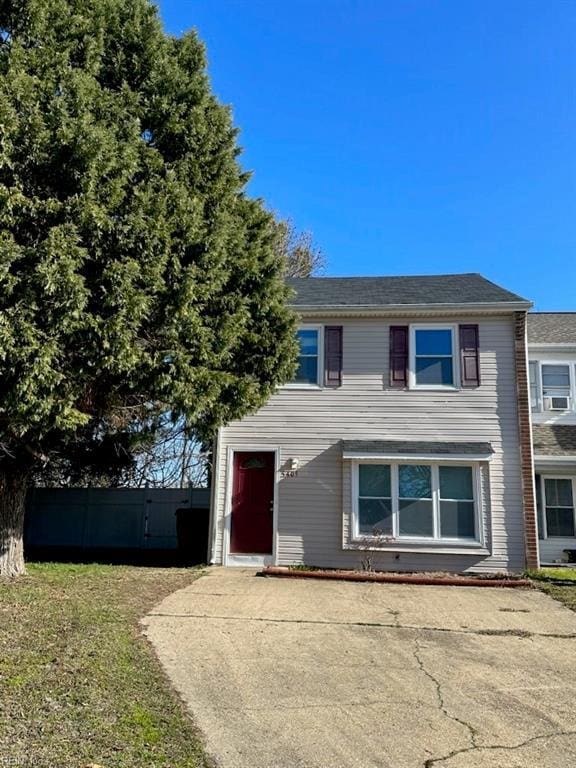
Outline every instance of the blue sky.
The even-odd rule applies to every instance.
[[[328,258],[328,275],[420,274],[477,271],[534,301],[539,310],[576,310],[576,2],[569,0],[246,0],[160,0],[159,6],[167,30],[175,35],[194,26],[207,46],[212,84],[220,99],[232,107],[244,151],[242,162],[253,174],[249,190],[284,217],[291,217],[298,228],[310,230]]]

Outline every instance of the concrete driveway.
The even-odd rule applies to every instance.
[[[170,596],[144,620],[147,633],[168,673],[206,738],[207,750],[222,768],[540,768],[567,768],[576,765],[576,615],[540,592],[522,590],[365,584],[260,578],[251,571],[215,568],[189,587]]]

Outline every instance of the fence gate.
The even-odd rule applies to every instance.
[[[25,535],[26,545],[33,548],[52,547],[94,549],[177,549],[176,514],[177,509],[190,509],[190,514],[205,512],[209,506],[209,490],[205,488],[196,489],[66,488],[41,488],[32,490],[27,501],[26,528]]]

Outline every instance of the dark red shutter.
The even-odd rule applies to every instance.
[[[479,348],[479,329],[478,325],[460,325],[459,329],[460,343],[461,371],[461,383],[462,387],[478,387],[480,383]]]
[[[408,342],[409,326],[390,326],[390,352],[389,357],[390,379],[390,386],[396,388],[405,388],[408,384]]]
[[[341,386],[342,382],[343,332],[342,326],[326,326],[324,330],[324,347],[325,371],[324,382],[326,387],[331,387],[336,388]]]

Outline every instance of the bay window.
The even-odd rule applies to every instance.
[[[392,522],[391,473],[390,465],[383,465],[363,464],[358,467],[358,489],[359,531],[361,535],[393,535]]]
[[[399,521],[398,527],[400,536],[414,536],[426,538],[434,536],[431,467],[426,465],[399,465],[398,470],[398,499]]]
[[[395,540],[450,542],[462,541],[480,542],[479,504],[477,489],[477,465],[392,462],[358,462],[354,465],[353,498],[354,536],[370,539],[384,537]]]
[[[440,529],[441,537],[448,538],[475,538],[475,510],[473,472],[471,467],[459,466],[439,466]]]

